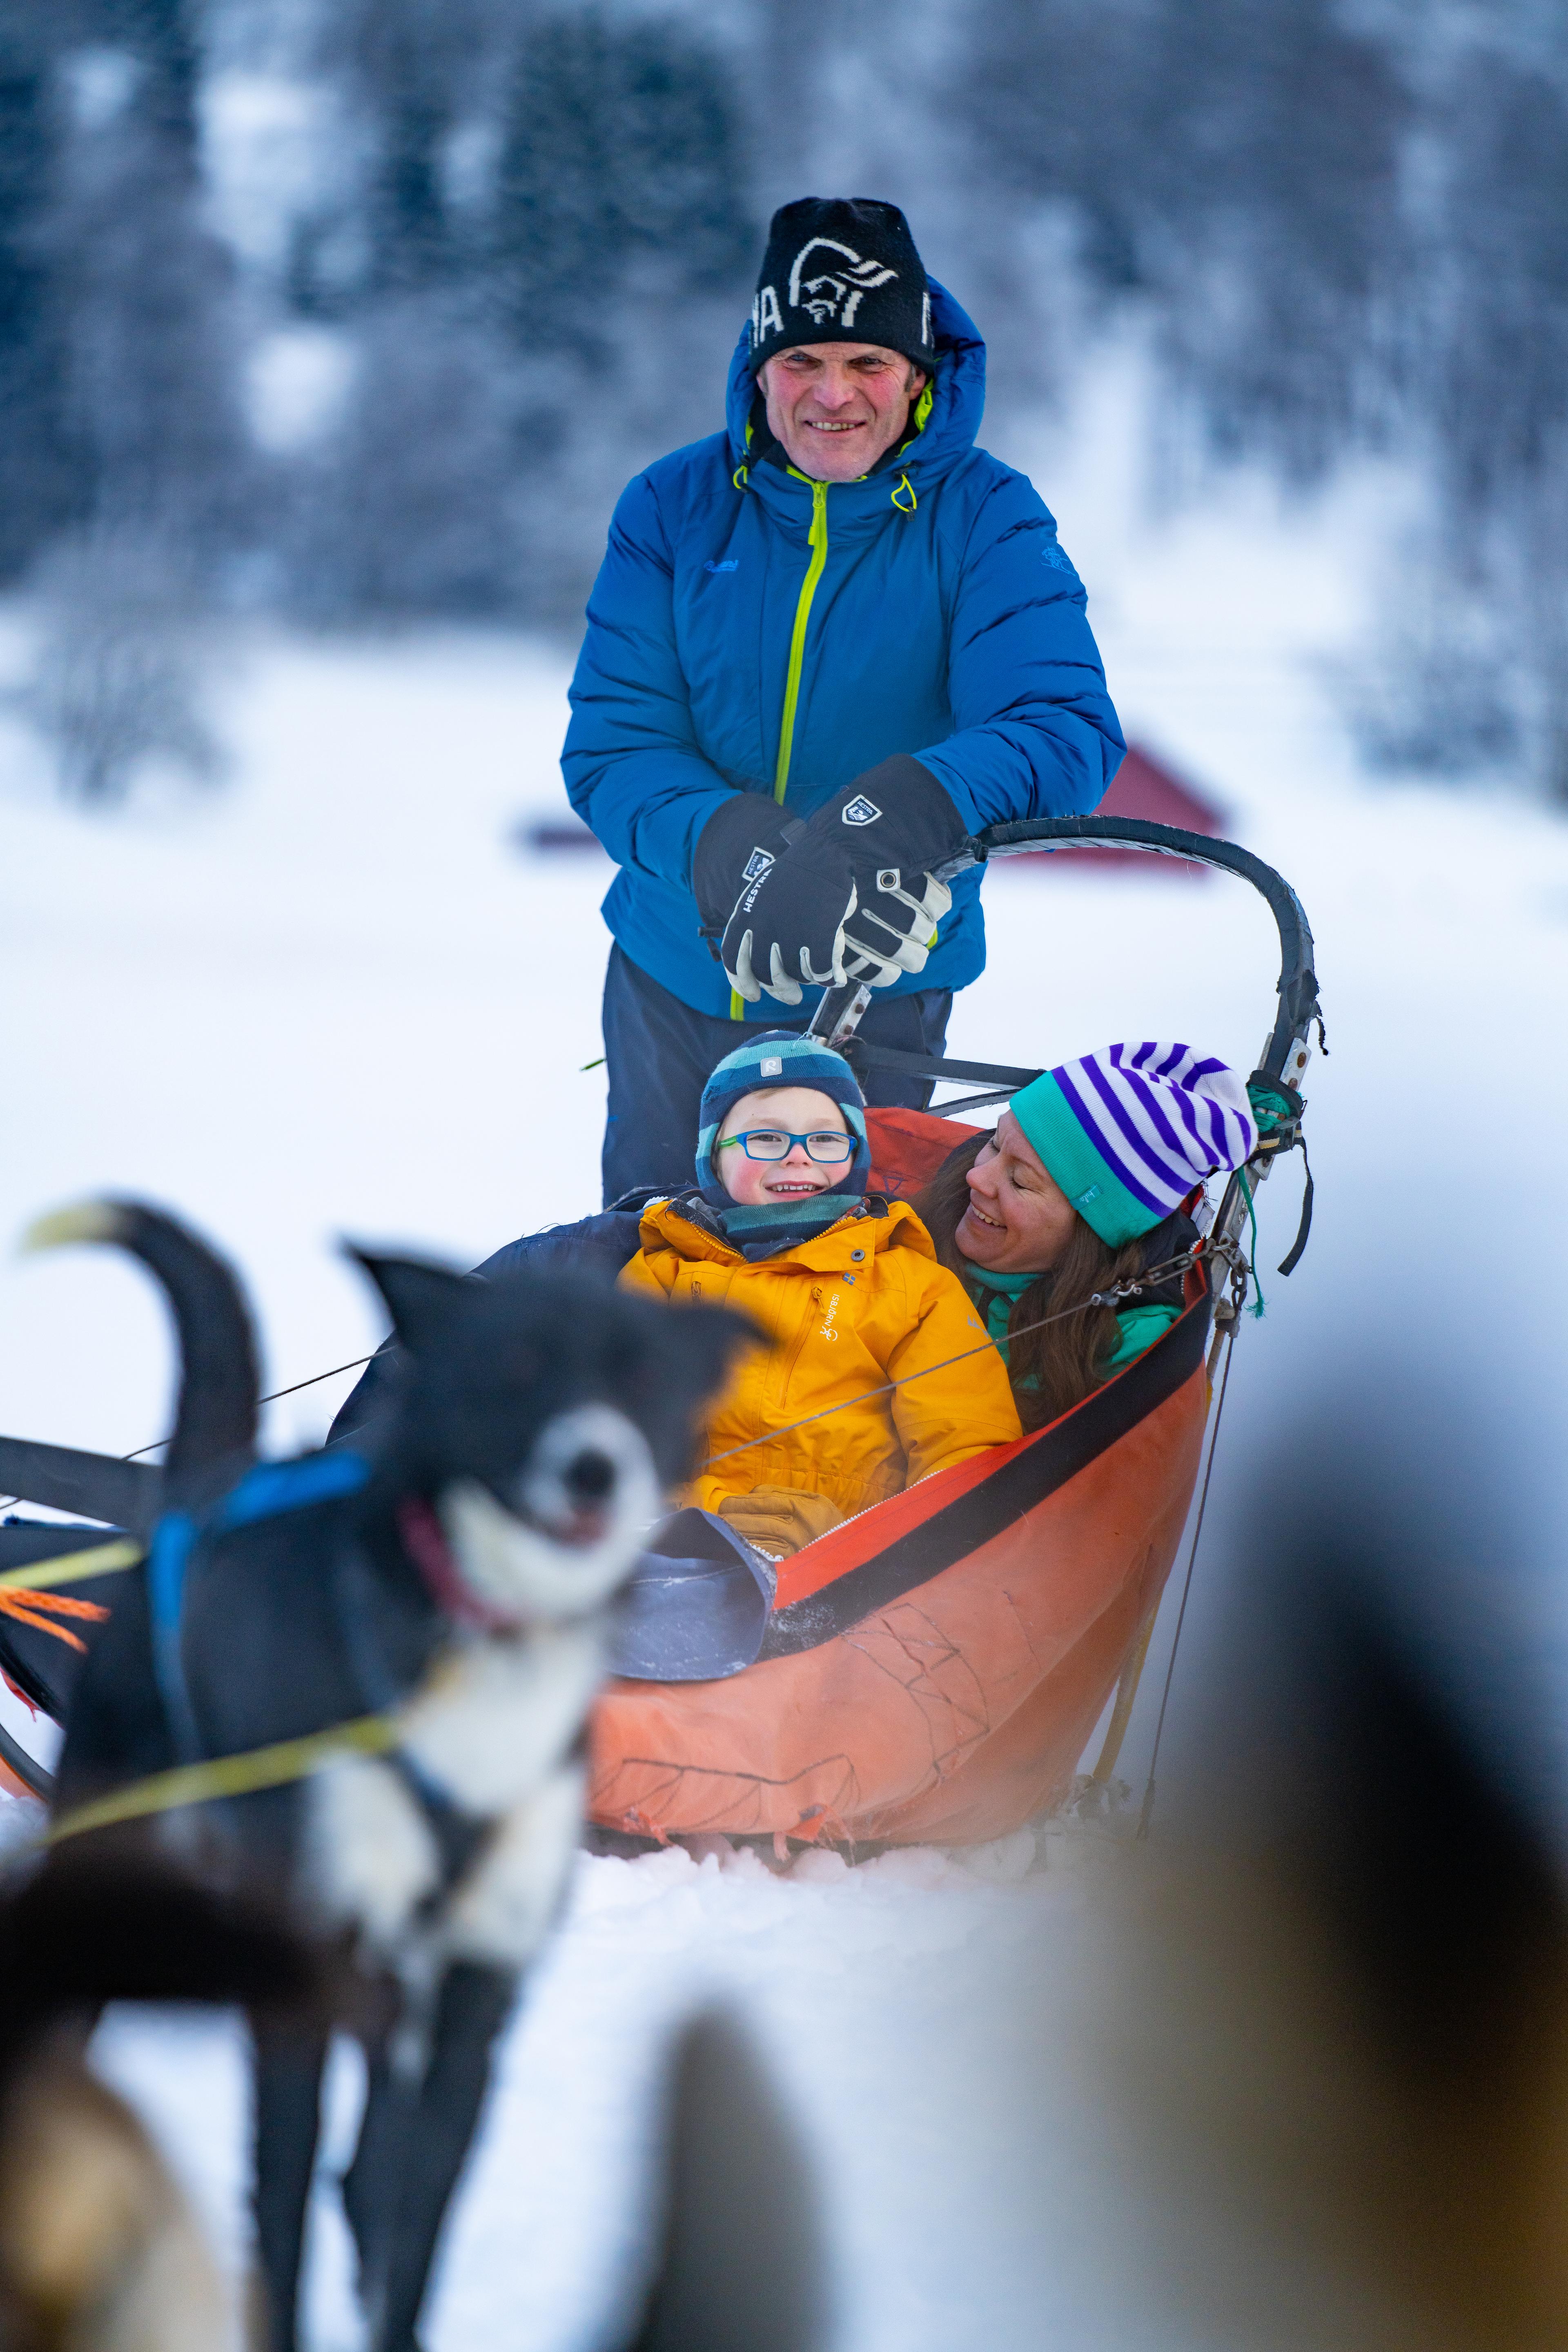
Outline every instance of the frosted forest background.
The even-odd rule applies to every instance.
[[[548,0],[0,0],[0,575],[48,620],[9,698],[47,740],[64,789],[100,801],[122,793],[149,759],[216,783],[226,762],[203,683],[235,622],[261,612],[311,627],[476,619],[571,635],[617,488],[639,464],[719,422],[721,378],[773,205],[805,190],[882,194],[908,208],[930,265],[984,323],[993,357],[987,440],[1064,401],[1107,331],[1135,333],[1156,372],[1153,495],[1189,499],[1238,461],[1261,462],[1301,496],[1360,455],[1396,458],[1410,486],[1386,518],[1363,638],[1327,683],[1365,765],[1464,777],[1495,770],[1568,803],[1568,16],[1535,0],[844,0],[826,14],[790,0],[563,6]]]

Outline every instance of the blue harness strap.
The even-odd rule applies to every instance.
[[[153,1663],[164,1712],[180,1761],[187,1764],[199,1759],[199,1743],[182,1655],[183,1601],[189,1558],[196,1538],[196,1524],[188,1513],[174,1511],[164,1514],[156,1524],[147,1559],[146,1583],[151,1619]]]
[[[210,1513],[205,1526],[216,1533],[251,1524],[257,1520],[356,1492],[367,1483],[371,1470],[364,1457],[348,1448],[338,1448],[294,1461],[257,1465]]]
[[[182,1510],[165,1513],[154,1529],[145,1566],[154,1670],[166,1717],[181,1762],[201,1761],[203,1752],[183,1659],[183,1613],[190,1560],[199,1540],[299,1508],[344,1496],[362,1488],[368,1481],[371,1466],[362,1455],[343,1447],[293,1462],[258,1465],[198,1520]]]

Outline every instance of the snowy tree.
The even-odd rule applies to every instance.
[[[79,499],[65,419],[65,356],[61,314],[46,247],[46,231],[58,164],[50,45],[40,39],[38,16],[13,2],[0,12],[0,578],[11,579],[72,513]]]
[[[506,118],[496,214],[494,257],[500,290],[515,332],[531,346],[601,357],[618,341],[617,302],[645,264],[661,281],[676,316],[705,296],[744,289],[753,245],[734,90],[712,48],[675,23],[615,23],[606,13],[592,9],[544,21],[521,46]]]
[[[1426,471],[1432,513],[1395,552],[1379,637],[1345,684],[1351,719],[1370,758],[1459,773],[1522,742],[1537,778],[1568,800],[1568,17],[1548,0],[1500,0],[1484,12],[1451,0],[1140,0],[1106,10],[1087,0],[985,0],[963,93],[974,174],[999,174],[1026,210],[1051,207],[1075,224],[1083,272],[1109,302],[1136,302],[1150,320],[1167,375],[1216,456],[1260,455],[1289,478],[1310,480],[1352,447],[1400,447]]]
[[[1398,165],[1409,106],[1400,78],[1379,43],[1346,30],[1330,0],[1131,0],[1111,10],[1078,0],[988,0],[963,90],[976,162],[984,156],[1023,199],[1068,206],[1079,224],[1083,267],[1110,296],[1139,295],[1154,308],[1171,375],[1194,399],[1218,449],[1263,449],[1294,475],[1320,471],[1373,405],[1379,315],[1401,247]]]
[[[211,783],[225,772],[225,753],[203,715],[202,677],[206,653],[201,600],[184,550],[153,546],[142,530],[100,526],[59,540],[38,567],[31,583],[42,618],[41,642],[32,677],[10,700],[46,739],[66,795],[100,807],[122,799],[149,763],[176,767],[198,781]]]
[[[347,320],[358,346],[355,387],[331,449],[303,473],[291,566],[314,610],[508,612],[551,623],[579,611],[615,496],[636,464],[720,421],[725,362],[747,301],[753,233],[745,203],[742,112],[727,67],[700,34],[678,23],[589,10],[518,22],[469,0],[467,41],[454,39],[453,19],[416,0],[396,0],[335,26],[331,52],[365,116],[368,167],[360,194],[357,229],[363,259],[352,281],[306,298]]]
[[[238,524],[245,486],[247,449],[237,398],[226,304],[229,275],[221,251],[202,226],[194,99],[196,58],[178,0],[131,0],[90,14],[122,42],[83,45],[62,61],[72,117],[47,236],[56,294],[66,320],[66,419],[79,455],[88,511],[117,531],[134,522],[152,537],[216,556]]]

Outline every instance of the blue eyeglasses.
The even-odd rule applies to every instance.
[[[795,1144],[802,1144],[812,1162],[831,1165],[854,1158],[856,1139],[839,1131],[817,1131],[800,1135],[775,1129],[762,1129],[723,1138],[717,1150],[738,1144],[750,1160],[769,1162],[783,1161]]]

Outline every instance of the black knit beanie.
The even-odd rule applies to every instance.
[[[927,276],[901,209],[889,203],[867,199],[810,198],[795,201],[774,212],[752,316],[751,367],[753,373],[778,352],[804,345],[838,341],[874,345],[899,352],[930,373],[937,368]]]

